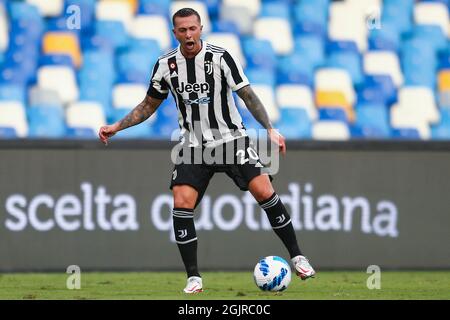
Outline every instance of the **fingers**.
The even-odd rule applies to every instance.
[[[278,139],[279,149],[282,155],[285,156],[286,154],[286,148],[287,150],[286,145],[285,139],[279,132],[278,135]]]
[[[109,136],[107,132],[107,128],[105,127],[101,127],[99,131],[99,137],[103,144],[107,145],[108,143],[108,136]]]
[[[281,142],[280,140],[280,143],[279,148],[282,155],[285,156],[286,154],[286,145],[283,139]]]
[[[268,132],[273,143],[275,143],[278,147],[279,152],[284,156],[285,156],[286,152],[286,148],[285,139],[278,131],[272,130]]]

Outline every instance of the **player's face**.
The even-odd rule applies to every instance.
[[[176,38],[180,44],[183,54],[188,57],[192,57],[196,55],[201,49],[201,44],[200,39],[202,31],[202,27],[196,15],[185,17],[176,17],[173,32]]]

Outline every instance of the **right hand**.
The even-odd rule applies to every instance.
[[[118,130],[117,130],[115,125],[107,125],[101,127],[98,134],[101,141],[106,145],[108,144],[108,139],[115,135]]]
[[[284,157],[286,154],[286,144],[284,136],[281,135],[276,129],[270,128],[269,130],[268,128],[268,133],[271,140],[274,143],[279,147],[279,151]]]

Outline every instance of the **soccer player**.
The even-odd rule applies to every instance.
[[[184,292],[191,293],[202,292],[203,286],[197,263],[197,239],[194,221],[194,212],[215,172],[225,172],[241,190],[250,192],[265,212],[274,231],[281,240],[288,251],[297,275],[304,280],[315,275],[315,271],[300,250],[288,212],[271,184],[272,177],[264,172],[247,134],[240,115],[234,103],[232,92],[236,92],[254,117],[267,130],[268,138],[278,147],[283,156],[286,151],[285,139],[272,126],[265,108],[252,89],[237,59],[225,49],[206,42],[201,39],[202,30],[201,19],[198,13],[190,8],[182,8],[173,15],[173,32],[179,43],[178,47],[160,57],[154,66],[148,91],[145,99],[120,121],[100,128],[99,135],[102,142],[107,144],[108,139],[119,131],[143,122],[153,114],[171,91],[176,101],[179,114],[180,138],[182,147],[178,155],[181,160],[175,164],[170,187],[173,193],[174,202],[172,215],[175,238],[188,278]],[[195,150],[210,148],[219,150],[222,146],[233,147],[232,162],[210,163],[195,157]],[[222,148],[225,154],[230,149]]]

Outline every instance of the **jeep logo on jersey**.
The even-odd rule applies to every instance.
[[[181,82],[179,87],[175,90],[180,94],[181,94],[185,92],[188,93],[209,93],[209,84],[207,83],[196,83],[192,84],[183,82]]]

